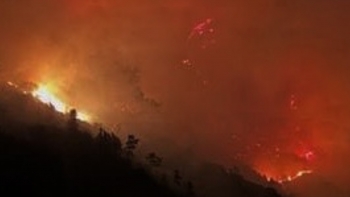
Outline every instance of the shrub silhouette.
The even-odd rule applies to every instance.
[[[77,114],[77,113],[76,109],[71,109],[69,112],[68,126],[68,130],[73,131],[74,131],[74,132],[78,130]],[[53,107],[50,103],[50,107],[52,108]]]
[[[173,176],[174,180],[174,183],[179,186],[181,185],[182,181],[182,176],[180,176],[180,174],[178,170],[174,170],[174,178]]]
[[[163,160],[164,159],[156,155],[156,153],[152,152],[153,153],[149,153],[146,157],[146,159],[151,166],[156,167],[160,167]]]
[[[138,142],[139,144],[139,139],[138,139],[133,135],[128,135],[128,137],[126,143],[125,149],[125,153],[128,159],[129,158],[130,158],[134,156],[134,150],[136,149]]]

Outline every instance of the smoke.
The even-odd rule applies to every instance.
[[[52,83],[57,86],[63,99],[76,106],[92,113],[98,121],[112,125],[121,123],[124,132],[137,133],[146,145],[152,143],[158,152],[180,152],[229,166],[239,159],[259,169],[272,173],[294,171],[298,168],[312,168],[327,179],[346,189],[350,179],[349,160],[344,157],[350,152],[348,141],[350,137],[348,120],[350,116],[349,95],[349,29],[347,22],[350,18],[347,9],[349,2],[339,0],[331,1],[291,1],[271,0],[248,2],[240,0],[234,1],[223,0],[217,1],[140,1],[52,0],[2,0],[0,4],[0,75],[3,80],[30,81],[41,83]],[[315,161],[305,161],[297,155],[305,150],[315,152]],[[292,97],[297,109],[293,111],[290,107]]]

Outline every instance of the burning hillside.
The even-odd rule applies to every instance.
[[[46,104],[51,105],[59,112],[63,113],[67,113],[68,111],[72,109],[72,108],[73,107],[69,106],[63,102],[52,93],[52,89],[50,86],[46,85],[41,85],[39,84],[37,89],[36,89],[32,92],[31,93],[33,96],[41,101]],[[87,114],[80,112],[77,113],[77,118],[84,121],[90,121],[91,119]]]
[[[37,87],[32,90],[28,90],[27,91],[25,87],[20,87],[20,86],[8,80],[7,85],[8,85],[20,91],[24,94],[29,94],[39,100],[43,103],[48,105],[58,112],[66,114],[67,113],[75,107],[70,106],[66,104],[57,97],[54,92],[55,90],[54,86],[38,84],[40,85],[34,85]],[[92,118],[88,115],[82,112],[78,111],[77,114],[77,118],[80,120],[90,122]]]
[[[350,153],[350,140],[349,46],[349,1],[303,0],[286,1],[274,0],[201,0],[132,1],[96,0],[19,0],[15,1],[0,1],[0,79],[12,86],[22,86],[20,81],[30,81],[38,84],[25,88],[20,88],[23,94],[64,115],[72,108],[76,108],[78,118],[87,122],[101,122],[124,136],[133,133],[149,143],[141,150],[158,150],[159,154],[175,158],[174,163],[190,163],[188,158],[222,165],[231,168],[242,163],[267,178],[286,185],[312,177],[320,177],[350,194],[350,160],[344,157]],[[12,112],[14,117],[21,116],[19,112]],[[315,191],[312,197],[321,195]]]
[[[235,173],[227,173],[219,166],[213,165],[201,166],[202,173],[198,173],[198,169],[193,169],[185,163],[187,173],[177,170],[173,171],[162,164],[163,158],[156,166],[151,159],[143,160],[142,156],[134,154],[139,147],[129,139],[138,140],[131,134],[124,145],[118,136],[102,128],[97,129],[93,126],[83,122],[71,126],[72,117],[57,110],[54,105],[41,100],[14,83],[9,82],[5,85],[0,83],[0,138],[1,154],[4,161],[0,166],[1,184],[8,186],[0,191],[16,195],[39,195],[43,194],[51,196],[83,195],[94,196],[104,195],[115,196],[153,196],[176,197],[205,196],[220,196],[244,195],[248,197],[259,197],[263,195],[267,197],[280,197],[274,189],[249,182],[240,175]],[[225,186],[219,184],[214,187],[211,181],[212,176],[221,183],[225,182]],[[154,152],[146,157],[158,158]],[[200,186],[207,186],[200,190]]]

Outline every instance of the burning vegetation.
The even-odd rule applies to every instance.
[[[54,86],[50,85],[45,85],[41,84],[37,85],[33,85],[36,87],[32,90],[25,90],[25,87],[21,87],[18,85],[10,81],[6,83],[10,86],[22,91],[23,94],[29,94],[39,100],[43,103],[48,105],[58,112],[66,114],[67,113],[75,107],[73,107],[68,105],[59,99],[60,98],[55,95],[55,90]],[[78,111],[77,114],[77,118],[80,120],[90,122],[92,121],[90,116],[85,113]]]
[[[313,173],[313,170],[304,168],[308,167],[306,168],[311,168],[316,156],[314,151],[305,148],[305,145],[304,148],[297,150],[297,149],[291,154],[295,154],[296,161],[291,161],[286,164],[282,164],[285,160],[283,154],[289,154],[287,153],[283,153],[283,147],[277,147],[274,149],[272,154],[273,158],[268,158],[270,157],[263,158],[262,163],[256,163],[256,169],[254,169],[269,181],[274,181],[282,184],[293,181],[305,175]],[[10,86],[19,90],[24,94],[29,94],[43,103],[51,107],[56,111],[60,113],[67,114],[74,108],[66,104],[54,94],[59,91],[53,86],[49,84],[45,85],[41,84],[32,86],[36,87],[31,90],[27,89],[9,81],[6,83]],[[296,101],[297,100],[296,96],[292,94],[288,103],[289,107],[290,113],[294,113],[299,109],[298,105]],[[84,113],[78,111],[76,115],[77,119],[88,122],[92,122],[91,117]],[[280,171],[275,165],[285,165]],[[261,142],[255,147],[261,149],[263,145]],[[295,132],[301,129],[298,124],[295,128]],[[304,164],[300,165],[294,165],[294,163],[300,162]],[[270,151],[268,148],[264,151]],[[297,141],[301,141],[304,139],[300,139]],[[274,159],[275,164],[272,164]],[[264,163],[266,164],[264,167]]]
[[[74,0],[17,0],[13,1],[0,1],[0,79],[21,93],[23,97],[41,105],[31,108],[28,101],[22,103],[23,110],[37,115],[23,116],[20,111],[5,111],[0,107],[0,113],[8,113],[7,119],[21,119],[22,124],[49,120],[47,124],[56,126],[70,119],[72,129],[76,125],[104,125],[118,137],[127,139],[130,134],[144,142],[137,145],[139,151],[144,149],[152,166],[163,164],[171,166],[186,164],[201,168],[203,163],[210,162],[231,169],[243,165],[254,171],[257,182],[282,186],[304,186],[307,180],[318,185],[320,180],[349,194],[350,170],[350,160],[344,157],[350,153],[349,136],[350,103],[349,82],[350,71],[349,40],[349,1],[303,0],[286,1],[256,0],[205,0],[199,1],[177,0],[156,1]],[[337,190],[332,194],[312,190],[305,186],[312,197],[336,196]],[[178,170],[177,180],[183,178],[182,170]],[[114,139],[113,135],[101,135],[107,139]],[[197,184],[180,183],[190,188]],[[201,185],[203,191],[211,186]],[[31,81],[35,83],[19,83],[22,81]],[[246,178],[249,172],[241,172]],[[219,179],[218,185],[226,182]],[[215,179],[208,173],[208,179]]]
[[[35,97],[41,101],[46,104],[51,105],[55,108],[56,111],[63,113],[67,113],[72,107],[68,105],[63,102],[52,93],[52,89],[54,89],[48,85],[43,85],[39,84],[37,89],[34,90],[31,94]],[[91,121],[91,120],[90,116],[82,112],[78,111],[77,116],[77,118],[83,121]]]

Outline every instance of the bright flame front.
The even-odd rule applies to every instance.
[[[297,179],[306,175],[314,173],[313,172],[313,170],[308,170],[304,169],[306,170],[300,170],[294,173],[290,173],[284,176],[280,176],[274,175],[266,171],[258,171],[258,172],[261,176],[265,177],[267,181],[274,181],[279,183],[282,184],[289,182],[291,182]]]
[[[52,92],[52,88],[49,87],[51,86],[45,85],[39,85],[37,89],[32,92],[32,95],[36,98],[40,100],[42,102],[49,105],[52,105],[56,111],[63,113],[66,113],[71,107],[67,105],[53,94]],[[77,118],[84,121],[88,121],[91,119],[90,118],[87,114],[80,112],[77,113]]]
[[[312,174],[314,172],[311,170],[302,170],[298,171],[294,176],[291,176],[291,175],[284,179],[281,179],[277,181],[280,183],[290,182],[299,178],[303,176],[308,174]]]
[[[61,101],[55,96],[51,93],[49,87],[44,85],[39,85],[38,89],[34,90],[32,93],[32,95],[44,103],[51,105],[59,112],[63,113],[66,112],[68,107]]]

